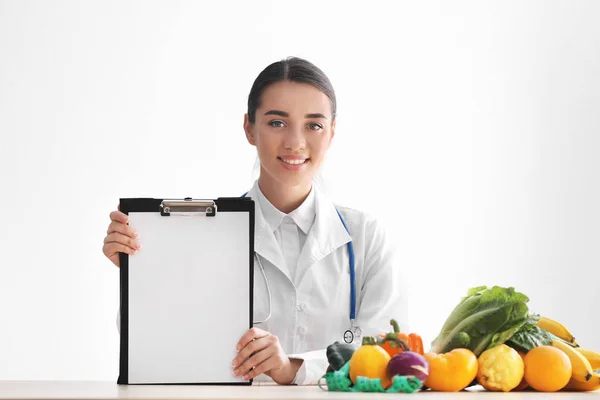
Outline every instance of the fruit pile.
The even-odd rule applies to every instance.
[[[430,364],[430,374],[424,385],[436,391],[459,391],[476,383],[491,391],[519,391],[528,389],[545,392],[553,392],[561,390],[574,391],[594,391],[600,389],[600,353],[579,347],[570,333],[562,324],[542,316],[536,326],[543,326],[550,337],[555,336],[551,343],[534,347],[526,353],[504,344],[497,345],[484,351],[477,357],[470,349],[456,348],[446,353],[438,354],[429,352],[425,354]],[[457,361],[459,351],[462,359]]]
[[[391,321],[395,332],[364,338],[359,348],[337,342],[327,347],[327,357],[330,365],[325,376],[329,385],[336,386],[332,376],[340,377],[341,373],[347,374],[346,385],[342,390],[351,391],[384,391],[388,392],[426,390],[456,392],[478,384],[490,391],[509,391],[532,390],[544,392],[567,391],[594,391],[600,389],[600,353],[580,347],[571,332],[562,324],[549,318],[530,313],[526,304],[529,299],[512,288],[482,287],[472,288],[455,308],[444,324],[428,352],[423,352],[422,340],[416,333],[406,334],[401,332],[395,321]],[[370,389],[365,389],[364,382],[371,384]]]
[[[592,391],[600,389],[600,353],[580,347],[573,335],[563,324],[549,318],[530,313],[527,305],[528,297],[510,288],[480,286],[470,289],[448,317],[438,335],[433,341],[429,354],[434,358],[447,357],[456,349],[472,352],[471,360],[478,359],[475,371],[470,366],[457,369],[466,375],[460,385],[455,380],[453,385],[444,385],[448,380],[436,380],[436,368],[432,364],[430,377],[424,385],[434,390],[454,391],[478,384],[491,391],[511,391],[529,389],[546,392],[563,390],[580,391]],[[474,380],[463,385],[469,376],[475,376]]]

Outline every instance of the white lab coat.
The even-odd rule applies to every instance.
[[[336,341],[343,342],[343,334],[350,326],[350,284],[348,242],[352,239],[355,256],[357,323],[366,336],[391,331],[390,318],[397,319],[403,332],[408,330],[408,308],[403,267],[394,262],[394,246],[389,242],[383,229],[374,218],[362,212],[344,207],[337,207],[350,231],[349,235],[340,220],[333,202],[318,187],[314,185],[316,217],[299,256],[295,277],[290,277],[283,255],[270,227],[257,204],[255,215],[255,250],[261,259],[272,293],[272,315],[269,321],[255,326],[277,335],[285,352],[291,357],[304,359],[303,372],[296,384],[315,384],[324,373],[328,365],[325,348]],[[266,286],[258,265],[255,260],[254,293],[254,321],[264,320],[268,313],[269,307]],[[257,183],[246,196],[257,199]]]
[[[390,319],[395,318],[403,331],[408,331],[408,306],[406,291],[405,267],[394,262],[394,246],[388,240],[383,228],[374,218],[363,212],[348,208],[337,206],[349,230],[349,235],[339,218],[334,204],[323,191],[314,185],[316,216],[299,256],[295,277],[290,277],[282,252],[268,223],[264,217],[257,200],[258,187],[256,182],[246,196],[255,199],[255,250],[261,260],[270,287],[272,299],[271,317],[267,322],[254,325],[278,337],[283,349],[289,357],[304,359],[304,363],[295,383],[299,385],[316,384],[325,372],[328,365],[326,354],[326,347],[336,341],[343,342],[344,332],[350,328],[350,284],[348,242],[352,239],[355,256],[357,323],[365,336],[391,331]],[[254,279],[254,321],[263,321],[269,313],[269,303],[265,281],[255,258]],[[260,381],[271,380],[265,374],[255,380]],[[116,320],[119,327],[120,315]]]

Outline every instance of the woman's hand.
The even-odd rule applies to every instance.
[[[303,360],[295,359],[289,359],[283,350],[277,337],[266,331],[256,328],[251,328],[242,337],[238,343],[237,348],[238,354],[233,361],[234,373],[237,376],[241,376],[246,380],[252,379],[260,374],[264,373],[269,376],[278,384],[290,384],[294,379],[298,370],[302,364]]]
[[[119,252],[127,253],[131,255],[136,253],[141,248],[141,244],[137,239],[139,235],[133,228],[127,225],[129,221],[129,217],[125,214],[119,211],[112,211],[110,215],[111,222],[108,227],[107,234],[104,240],[103,253],[118,267],[120,266],[119,259]]]

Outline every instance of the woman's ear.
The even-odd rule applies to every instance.
[[[254,126],[249,120],[248,114],[244,114],[244,121],[243,125],[246,136],[248,141],[251,145],[256,146],[256,143],[254,134],[253,130]]]
[[[336,124],[337,120],[335,118],[332,122],[331,131],[330,144],[335,134]]]

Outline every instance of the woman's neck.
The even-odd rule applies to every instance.
[[[283,213],[287,214],[298,208],[308,196],[312,187],[312,181],[307,184],[292,186],[282,186],[279,182],[264,176],[267,174],[261,174],[258,180],[258,184],[261,191],[271,204]]]

